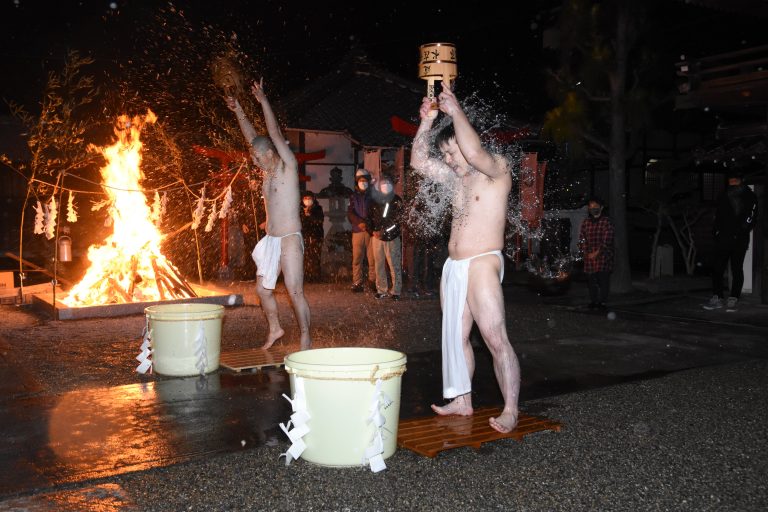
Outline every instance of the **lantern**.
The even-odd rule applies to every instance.
[[[58,261],[63,262],[72,262],[72,241],[70,237],[65,235],[58,238]]]

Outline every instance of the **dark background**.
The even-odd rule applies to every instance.
[[[203,86],[210,84],[209,61],[231,44],[249,59],[245,66],[249,78],[264,76],[271,95],[279,97],[334,69],[354,44],[363,49],[372,61],[397,74],[417,81],[418,46],[439,40],[456,44],[458,51],[460,93],[478,92],[520,118],[538,118],[551,104],[545,92],[545,68],[554,65],[558,53],[542,48],[543,30],[555,22],[559,1],[509,2],[492,8],[485,2],[465,2],[448,6],[435,2],[318,2],[307,8],[296,2],[262,1],[192,1],[170,2],[131,0],[60,1],[2,0],[0,15],[2,44],[0,54],[4,67],[0,96],[34,108],[44,87],[47,71],[60,70],[69,49],[97,59],[91,70],[101,86],[135,96],[170,110],[173,102],[194,101],[195,95],[208,93]],[[649,22],[654,25],[653,41],[646,41],[664,54],[661,62],[668,62],[670,84],[674,79],[674,64],[681,56],[692,57],[757,45],[764,41],[762,17],[702,7],[688,2],[669,1],[658,3]],[[116,92],[112,105],[128,99]],[[4,101],[0,112],[8,113]]]

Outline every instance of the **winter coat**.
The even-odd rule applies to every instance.
[[[400,224],[402,213],[402,199],[395,193],[392,198],[388,201],[381,203],[374,201],[372,203],[369,212],[371,223],[371,230],[380,232],[379,239],[383,241],[391,241],[397,239],[400,235]]]
[[[745,184],[734,186],[729,186],[718,199],[713,228],[713,234],[716,241],[725,242],[747,239],[757,220],[757,198],[753,191]]]
[[[372,203],[370,190],[360,191],[356,189],[350,196],[347,217],[351,225],[353,233],[370,232],[369,208]],[[365,223],[367,228],[362,230],[359,226],[360,223]]]
[[[605,271],[610,273],[613,269],[614,261],[614,226],[608,217],[602,214],[599,218],[594,218],[590,216],[582,222],[580,230],[579,243],[580,248],[584,257],[584,273],[593,273]],[[596,258],[587,258],[587,254],[599,248],[599,252]]]
[[[320,239],[324,238],[324,231],[323,227],[324,221],[324,213],[321,205],[316,202],[310,207],[309,215],[305,214],[306,210],[302,204],[301,206],[300,215],[302,227],[302,232],[305,238]]]

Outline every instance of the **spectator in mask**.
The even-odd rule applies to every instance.
[[[372,194],[373,201],[369,211],[372,231],[372,243],[375,266],[376,280],[376,291],[375,298],[380,299],[390,297],[394,300],[399,300],[402,288],[402,247],[400,233],[400,220],[402,209],[402,198],[395,193],[393,180],[390,176],[383,174],[376,184]],[[387,271],[389,268],[389,278]]]
[[[579,240],[579,246],[584,259],[584,271],[587,276],[590,298],[589,309],[605,309],[610,289],[610,277],[614,263],[614,226],[607,216],[603,215],[604,204],[601,199],[594,197],[588,200],[588,216],[581,224]]]
[[[350,197],[347,216],[352,228],[352,291],[356,293],[364,292],[364,261],[367,261],[369,289],[375,290],[374,277],[375,279],[374,262],[372,251],[369,209],[372,203],[370,186],[371,176],[366,169],[358,169],[355,176],[355,188]]]
[[[321,256],[324,234],[324,213],[322,207],[317,201],[314,193],[310,191],[305,191],[302,196],[301,219],[305,248],[304,265],[305,281],[315,282],[320,280],[321,276]]]

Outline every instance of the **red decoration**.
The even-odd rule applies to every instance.
[[[527,222],[530,227],[537,228],[541,221],[544,211],[543,197],[544,189],[544,178],[547,162],[537,162],[537,153],[526,153],[521,167],[520,178],[520,191],[521,211],[522,219]]]
[[[226,152],[217,148],[204,147],[193,144],[194,151],[205,156],[218,159],[220,163],[222,171],[226,173],[230,164],[236,161],[240,161],[249,157],[248,152],[240,151]],[[299,165],[309,161],[325,158],[326,151],[324,150],[308,153],[294,153]],[[299,179],[304,182],[309,182],[311,178],[302,174]],[[219,177],[220,175],[214,176]]]

